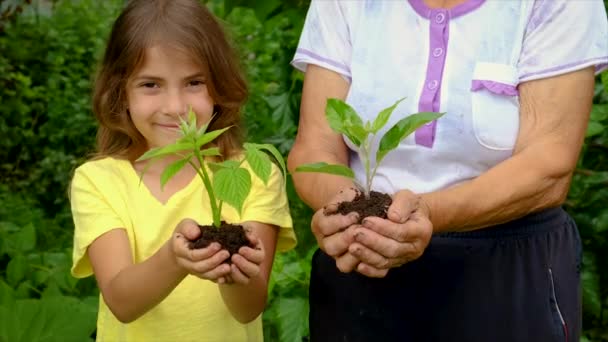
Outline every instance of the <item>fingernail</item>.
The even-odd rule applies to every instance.
[[[368,227],[366,228],[370,228],[374,225],[373,224],[370,219],[365,218],[362,222],[363,226]]]
[[[359,217],[360,216],[356,213],[350,213],[348,216],[351,220],[356,221],[358,221]]]
[[[354,237],[355,237],[355,240],[359,240],[364,237],[364,233],[362,232],[357,232]]]

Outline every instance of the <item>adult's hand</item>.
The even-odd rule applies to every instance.
[[[357,272],[370,277],[385,277],[391,268],[400,266],[421,256],[430,241],[433,231],[433,227],[429,217],[428,207],[422,203],[420,197],[407,190],[401,190],[393,196],[393,202],[388,210],[388,219],[383,219],[376,217],[368,217],[364,219],[362,225],[354,229],[354,242],[349,247],[349,253],[361,261],[357,266]]]
[[[333,197],[329,204],[318,210],[313,216],[311,224],[311,229],[321,250],[335,259],[337,267],[343,272],[352,272],[360,261],[348,252],[348,248],[354,241],[354,233],[359,219],[357,213],[350,213],[346,215],[336,214],[338,207],[341,202],[353,200],[357,192],[351,188],[346,188]]]

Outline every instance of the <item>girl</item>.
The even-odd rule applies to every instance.
[[[263,339],[261,316],[266,301],[268,281],[275,249],[287,250],[296,244],[280,171],[275,167],[267,187],[254,178],[252,190],[240,216],[228,206],[224,206],[222,219],[229,222],[245,222],[253,248],[242,247],[228,262],[229,254],[216,243],[199,250],[190,250],[187,243],[199,235],[197,223],[211,223],[210,205],[201,181],[193,168],[185,168],[161,189],[159,176],[172,159],[166,158],[150,165],[135,160],[146,150],[174,142],[178,136],[177,124],[191,106],[199,123],[210,122],[210,130],[234,126],[216,140],[224,158],[238,158],[240,153],[239,110],[247,95],[246,86],[238,70],[233,53],[220,26],[207,9],[196,0],[131,0],[114,24],[95,87],[94,111],[99,122],[97,157],[76,169],[71,188],[71,199],[75,228],[72,275],[79,278],[94,274],[101,291],[101,298],[97,326],[97,340],[102,341],[259,341]],[[139,174],[147,168],[140,185]]]

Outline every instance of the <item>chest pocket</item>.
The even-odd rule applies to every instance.
[[[518,92],[517,88],[519,81],[517,66],[527,23],[531,8],[530,1],[490,1],[484,5],[499,7],[490,12],[499,14],[487,17],[483,38],[478,50],[478,54],[471,83],[472,124],[476,140],[484,147],[493,150],[509,151],[513,149],[519,132],[520,116],[520,109]]]
[[[519,129],[519,99],[516,86],[517,82],[517,69],[511,65],[482,62],[477,62],[475,69],[471,89],[472,118],[473,130],[477,141],[486,148],[497,150],[513,150]]]

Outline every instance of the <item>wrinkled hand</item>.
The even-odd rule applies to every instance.
[[[191,274],[200,278],[210,280],[217,283],[222,283],[226,282],[226,276],[230,275],[231,269],[230,265],[223,263],[229,258],[229,252],[221,247],[217,242],[212,243],[207,247],[200,249],[189,249],[190,242],[197,239],[200,235],[200,231],[196,222],[190,219],[184,219],[179,223],[175,229],[170,242],[171,248],[177,264]]]
[[[337,210],[339,203],[352,200],[356,194],[355,189],[349,188],[343,190],[334,197],[329,204],[314,213],[311,223],[311,229],[321,250],[336,260],[336,265],[339,270],[343,272],[352,272],[360,261],[354,255],[348,252],[349,245],[354,242],[354,233],[356,226],[354,226],[358,221],[358,215],[354,213],[343,215],[334,214]]]
[[[397,267],[420,257],[429,243],[433,232],[433,227],[429,218],[428,207],[420,202],[420,198],[408,190],[401,190],[393,196],[393,202],[388,210],[388,219],[383,219],[376,217],[368,217],[363,220],[363,224],[355,229],[355,242],[349,246],[349,252],[361,261],[357,266],[357,272],[370,277],[385,277],[390,268]]]
[[[260,239],[248,231],[247,236],[253,247],[254,248],[245,246],[239,249],[238,253],[232,255],[231,260],[232,262],[230,274],[226,278],[226,283],[247,284],[249,283],[251,279],[257,277],[260,273],[261,268],[260,267],[265,257],[265,251]],[[244,225],[246,228],[246,223]]]

